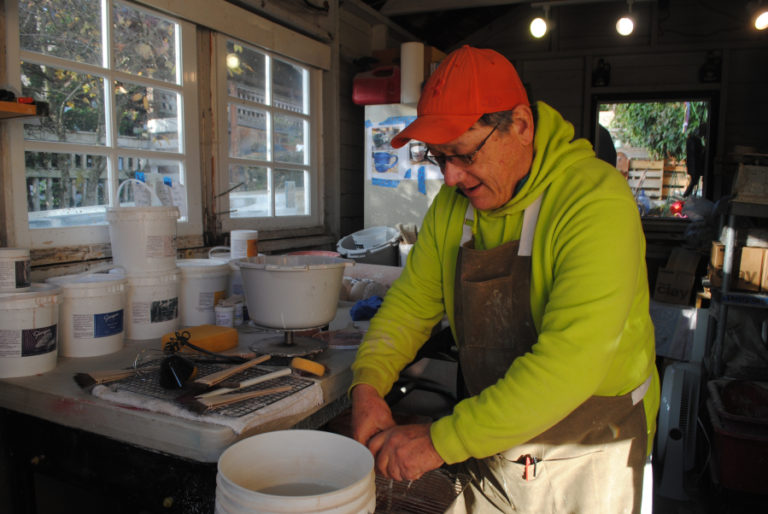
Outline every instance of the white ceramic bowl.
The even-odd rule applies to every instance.
[[[353,265],[355,261],[339,258],[312,255],[281,255],[251,257],[232,261],[240,268],[249,318],[261,326],[285,330],[307,329],[327,325],[335,316],[345,267]]]

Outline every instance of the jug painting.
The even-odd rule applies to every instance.
[[[390,169],[396,165],[398,161],[398,156],[387,152],[374,152],[373,154],[374,166],[377,172],[383,173]]]

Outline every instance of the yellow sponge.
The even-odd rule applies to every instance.
[[[299,357],[294,357],[291,362],[290,367],[299,370],[318,376],[323,376],[325,373],[325,366],[317,362],[306,359]]]
[[[231,327],[226,327],[206,324],[197,326],[185,328],[162,336],[161,340],[163,349],[172,339],[176,339],[176,332],[183,333],[188,332],[190,337],[187,342],[211,352],[222,352],[237,347],[238,343],[238,334],[237,330]],[[182,346],[180,351],[192,352],[196,351],[186,346]]]

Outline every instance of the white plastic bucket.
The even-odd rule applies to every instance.
[[[230,234],[231,259],[239,259],[249,257],[254,257],[258,255],[258,230],[232,230]]]
[[[130,274],[138,274],[155,271],[169,271],[174,269],[177,251],[176,232],[176,224],[180,214],[179,209],[174,206],[140,206],[136,207],[119,207],[107,208],[106,217],[108,222],[113,262],[123,267]],[[118,191],[128,182],[145,185],[139,181],[129,180],[122,183]]]
[[[33,283],[27,291],[19,293],[0,293],[0,378],[10,378],[44,373],[55,368],[58,354],[58,326],[59,310],[58,305],[61,300],[61,290],[57,285]]]
[[[215,324],[215,305],[226,297],[230,270],[229,263],[215,259],[181,259],[176,262],[181,272],[180,299],[180,323],[182,327],[198,326],[204,324]]]
[[[311,430],[284,430],[263,433],[235,443],[222,453],[218,465],[215,512],[220,514],[277,513],[369,514],[374,512],[376,504],[373,457],[366,447],[350,438],[335,433]]]
[[[0,293],[12,293],[25,291],[29,289],[31,284],[30,277],[30,254],[29,249],[21,248],[0,248]]]
[[[159,271],[151,272],[140,275],[127,274],[126,316],[126,335],[128,339],[141,340],[158,338],[167,333],[175,331],[179,325],[179,294],[180,270],[175,268],[170,271]]]
[[[401,237],[398,229],[390,227],[378,226],[359,231],[342,238],[337,244],[337,250],[342,257],[349,258],[362,263],[397,266],[399,261],[399,254],[398,243]]]
[[[46,281],[62,288],[62,301],[59,308],[59,316],[61,340],[60,355],[67,357],[92,357],[116,352],[123,348],[125,332],[125,311],[127,278],[117,273],[108,274],[99,272],[107,269],[98,269],[86,273],[50,278]]]

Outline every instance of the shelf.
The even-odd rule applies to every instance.
[[[37,115],[37,106],[33,104],[27,104],[15,102],[0,101],[0,119],[8,119],[12,118]]]
[[[747,202],[731,201],[731,214],[738,216],[759,217],[768,218],[768,204],[748,203]]]
[[[715,301],[719,303],[731,306],[735,306],[759,308],[768,308],[768,294],[760,293],[753,293],[741,291],[729,291],[723,294],[720,290],[712,289],[712,296]]]

